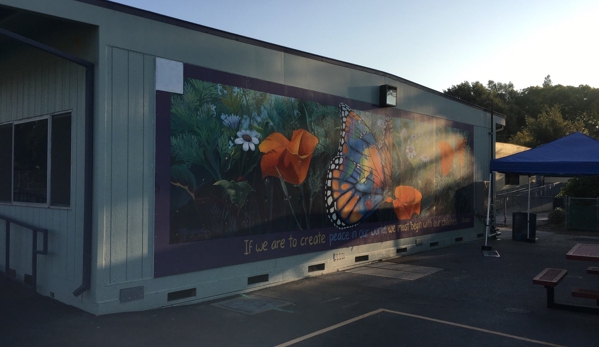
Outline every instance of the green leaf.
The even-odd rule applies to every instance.
[[[172,165],[170,171],[170,176],[171,184],[181,187],[187,191],[189,195],[193,197],[195,192],[196,186],[196,182],[195,177],[191,171],[187,167],[183,165]]]
[[[243,206],[250,192],[254,191],[252,187],[246,182],[240,182],[221,180],[214,183],[214,184],[222,187],[226,192],[228,194],[232,204],[236,205],[239,209]]]

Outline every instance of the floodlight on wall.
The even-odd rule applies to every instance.
[[[382,85],[380,86],[379,95],[379,105],[382,107],[393,107],[397,106],[397,87],[389,85]]]

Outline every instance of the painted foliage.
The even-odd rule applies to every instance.
[[[195,67],[187,69],[183,95],[169,94],[157,98],[157,110],[168,111],[168,123],[157,121],[157,135],[165,140],[157,146],[170,145],[169,158],[157,159],[157,167],[169,164],[168,217],[157,202],[158,276],[347,246],[387,240],[472,226],[472,126],[394,109],[380,109],[372,105]],[[200,264],[181,266],[173,265],[172,252],[178,252],[179,259],[186,252]],[[223,247],[221,254],[231,254],[228,260],[205,260],[204,256]],[[157,184],[165,184],[166,174],[157,174]],[[157,193],[157,200],[167,197]]]

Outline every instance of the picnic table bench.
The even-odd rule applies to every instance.
[[[533,284],[543,285],[547,291],[547,307],[590,313],[599,314],[599,307],[591,307],[571,304],[555,303],[555,288],[566,276],[568,271],[564,269],[550,268],[546,268],[533,278]],[[599,261],[599,244],[577,244],[567,253],[566,258],[572,260]],[[593,299],[597,300],[597,305],[599,306],[599,290],[595,290],[579,288],[574,288],[571,293],[573,297],[582,298]],[[587,268],[587,274],[599,274],[599,267],[592,266]]]
[[[556,305],[554,298],[554,289],[563,279],[566,275],[568,271],[563,269],[547,268],[533,278],[533,284],[537,284],[542,285],[547,289],[547,308],[554,308]]]

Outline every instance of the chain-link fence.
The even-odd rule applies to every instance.
[[[516,212],[524,212],[528,211],[530,205],[530,212],[534,213],[551,212],[555,207],[555,197],[560,191],[563,183],[552,183],[534,186],[530,188],[530,201],[529,198],[529,191],[528,187],[521,187],[509,190],[504,190],[497,192],[494,204],[495,214],[495,220],[496,224],[506,226],[511,225],[512,214]]]
[[[599,231],[599,198],[584,198],[566,197],[565,201],[566,209],[566,228],[569,230]]]

